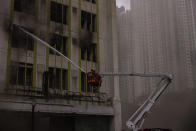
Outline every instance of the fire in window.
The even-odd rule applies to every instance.
[[[59,23],[67,24],[67,17],[68,7],[62,4],[57,3],[52,1],[51,4],[51,21],[53,21]]]
[[[15,26],[13,26],[12,38],[11,45],[13,48],[21,48],[27,50],[34,50],[34,41],[30,36],[23,33],[22,31],[18,30],[19,29]],[[30,32],[32,32],[31,30],[24,28]]]
[[[14,0],[14,10],[20,12],[29,13],[27,14],[35,15],[35,0]]]
[[[10,68],[10,84],[12,85],[27,86],[32,86],[33,76],[33,65],[28,63],[19,63],[17,62],[13,63],[12,61],[12,64]]]
[[[52,34],[51,39],[50,45],[60,52],[66,56],[67,56],[68,52],[67,54],[67,38],[63,36],[55,34]],[[55,54],[55,52],[54,51],[50,49],[50,54]],[[58,53],[57,55],[59,55]]]

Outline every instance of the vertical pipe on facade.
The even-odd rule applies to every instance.
[[[24,74],[25,78],[24,83],[24,88],[26,88],[26,83],[27,79],[26,74],[27,76],[27,61],[28,57],[27,59],[28,48],[27,45],[29,41],[28,40],[28,35],[24,35],[26,36],[26,43],[25,47],[26,45],[25,54],[25,76]]]
[[[97,18],[97,22],[96,20],[97,28],[97,71],[100,72],[100,46],[99,33],[99,0],[96,0],[96,4]]]
[[[9,86],[9,82],[10,68],[11,54],[11,42],[12,36],[13,26],[14,12],[14,0],[10,0],[10,17],[9,15],[10,19],[10,25],[11,25],[8,39],[8,43],[7,56],[7,60],[6,75],[6,80],[5,87],[8,87]]]
[[[50,4],[50,0],[47,0],[47,39],[49,42],[50,36],[50,9],[51,11]],[[50,48],[46,47],[46,69],[48,72],[49,68],[49,49]]]
[[[71,21],[72,17],[70,16],[72,15],[71,8],[72,10],[71,4],[71,0],[69,0],[69,6],[68,11],[69,9],[68,14],[68,22],[69,20],[68,27],[68,35],[69,33],[68,42],[68,58],[71,59],[71,39],[72,41],[71,32]],[[68,62],[68,93],[70,91],[71,87],[71,64],[72,63]]]
[[[97,72],[100,72],[100,46],[99,33],[99,0],[96,0],[96,4],[97,18],[96,25],[97,23]],[[98,88],[98,93],[100,99],[100,88]]]
[[[56,89],[56,88],[59,88],[59,87],[57,87],[56,81],[57,81],[57,71],[56,71],[56,64],[57,62],[56,61],[57,61],[57,55],[56,54],[58,54],[55,52],[54,56],[55,55],[55,67],[54,67],[54,74],[55,74],[55,87],[54,88]],[[57,43],[55,43],[55,49],[57,49]],[[58,7],[56,6],[56,12],[59,12],[57,11],[58,10]],[[58,0],[55,0],[56,3],[58,3]],[[56,22],[55,22],[55,28],[56,28]],[[62,3],[61,3],[62,4]],[[63,6],[63,5],[62,5]],[[57,15],[58,16],[58,15]],[[58,18],[57,19],[58,19]]]
[[[36,80],[37,66],[37,41],[34,41],[34,53],[33,68],[33,86],[35,89],[36,85]],[[35,33],[37,36],[38,32],[38,21],[39,17],[38,19],[39,13],[39,0],[34,1],[37,3],[35,3],[36,7],[35,11],[36,10],[35,12],[37,13],[34,15],[36,15],[36,19],[35,17],[36,21]]]
[[[87,79],[87,73],[85,75],[85,84],[86,82],[85,87],[85,93],[87,96],[87,84],[88,86]],[[87,47],[85,54],[85,59],[86,63],[85,61],[86,71],[87,71],[87,63],[88,65],[87,60],[87,52],[88,48]]]
[[[93,56],[90,52],[90,58],[91,62],[90,60],[91,66],[90,64],[92,70],[93,68]],[[92,21],[93,15],[91,15],[91,23],[90,30],[92,33],[93,35],[93,27],[92,29],[93,23],[93,19]],[[93,4],[91,2],[91,13],[93,10],[92,7],[93,9]],[[93,93],[93,86],[91,86],[91,90],[90,88],[92,95]],[[93,48],[92,47],[94,46],[91,45],[90,49],[93,53]],[[89,43],[92,44],[94,43]]]
[[[63,87],[62,89],[63,85],[63,73],[62,60],[62,56],[61,59],[61,64],[60,77],[60,89],[62,92]],[[63,28],[64,12],[63,13],[64,9],[63,11],[64,5],[64,0],[61,0],[62,6],[62,15],[61,28]],[[62,39],[61,43],[62,41],[61,46],[60,52],[63,52],[63,47],[64,41],[62,36],[61,41]],[[64,30],[63,30],[61,35],[64,36]],[[66,43],[65,42],[65,44],[66,44]]]
[[[79,36],[78,34],[79,41],[80,43],[81,31],[81,0],[79,0],[78,11],[78,15],[79,13],[78,18],[78,32]],[[80,94],[81,92],[81,72],[82,71],[78,70],[79,74],[78,75],[79,91]],[[78,57],[78,61],[80,68],[81,66],[81,49],[79,45],[78,50],[78,55],[79,53]]]

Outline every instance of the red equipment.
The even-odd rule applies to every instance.
[[[91,70],[91,72],[88,72],[87,75],[87,80],[88,84],[92,86],[99,87],[101,86],[102,82],[101,76],[97,73],[96,74],[95,70]]]

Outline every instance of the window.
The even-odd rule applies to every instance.
[[[87,51],[83,48],[81,48],[81,59],[84,60],[85,60],[85,51]]]
[[[82,29],[84,29],[90,31],[96,32],[96,15],[89,13],[85,11],[82,11],[81,14],[81,25]]]
[[[35,0],[14,0],[14,10],[20,12],[29,13],[27,14],[35,15]]]
[[[81,59],[84,60],[85,60],[86,50],[87,52],[87,60],[90,61],[96,62],[97,60],[97,48],[96,44],[91,43],[91,44],[87,49],[83,48],[81,48]]]
[[[57,3],[52,1],[51,4],[51,21],[53,21],[59,23],[67,24],[67,17],[68,7],[62,4]]]
[[[92,3],[96,4],[96,0],[92,0]]]
[[[92,47],[92,53],[93,57],[92,57],[94,62],[98,61],[97,60],[97,48],[96,44],[93,44]]]
[[[81,72],[81,90],[82,92],[86,92],[86,76],[84,72]]]
[[[91,2],[95,4],[96,4],[96,0],[87,0],[85,1]]]
[[[10,74],[10,84],[14,85],[27,86],[32,86],[33,76],[33,66],[32,64],[24,63],[15,63],[11,65]]]
[[[92,49],[90,45],[90,48],[87,49],[87,60],[90,61],[91,59],[91,55],[92,57],[91,53],[92,55]]]
[[[54,79],[51,79],[49,84],[49,88],[57,89],[61,89],[61,86],[63,90],[67,90],[68,88],[68,73],[66,69],[56,68],[49,68],[49,72],[53,74],[53,77],[50,77]]]
[[[51,40],[50,45],[59,51],[66,56],[67,56],[68,52],[67,54],[67,38],[60,35],[54,34],[52,34],[51,38],[50,42]],[[55,52],[54,51],[50,49],[50,54],[55,54]],[[58,53],[57,55],[59,55]]]
[[[97,19],[96,15],[93,14],[92,17],[92,31],[95,32],[97,31],[97,28],[95,27],[97,27],[96,23],[97,25]]]
[[[33,50],[34,48],[34,40],[29,36],[25,34],[19,30],[18,30],[16,26],[13,26],[12,38],[11,45],[12,47],[16,48],[20,48],[29,50]],[[30,32],[33,32],[28,29],[27,30]]]
[[[90,61],[96,62],[96,57],[97,59],[96,55],[96,51],[97,53],[96,48],[96,44],[91,44],[90,48],[87,49],[87,60]]]

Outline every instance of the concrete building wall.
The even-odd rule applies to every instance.
[[[111,72],[116,71],[118,58],[114,57],[117,50],[116,30],[115,27],[116,18],[112,11],[115,10],[115,1],[96,0],[96,4],[85,0],[71,0],[67,1],[63,0],[35,0],[33,7],[31,2],[27,3],[25,11],[14,11],[14,0],[9,0],[0,2],[2,6],[0,10],[0,38],[1,42],[0,47],[0,70],[3,74],[0,76],[1,102],[1,109],[16,111],[32,112],[31,101],[24,96],[29,95],[29,93],[18,93],[17,90],[30,90],[41,91],[43,82],[43,73],[51,67],[56,69],[59,68],[62,72],[65,68],[67,71],[67,89],[62,89],[62,83],[65,80],[59,80],[61,88],[57,89],[49,89],[49,92],[56,94],[65,95],[71,93],[78,94],[85,98],[86,95],[94,97],[100,100],[100,94],[105,93],[104,99],[105,103],[103,104],[91,101],[85,102],[79,100],[69,99],[41,99],[35,98],[36,103],[42,103],[36,106],[36,112],[55,113],[95,115],[104,115],[108,117],[113,117],[117,120],[110,120],[112,130],[121,131],[121,122],[118,118],[120,115],[120,106],[118,107],[112,106],[113,98],[119,96],[118,78],[106,77],[103,80],[102,86],[98,92],[99,93],[82,91],[82,84],[80,71],[68,62],[58,55],[51,54],[47,48],[37,41],[34,41],[33,45],[34,49],[33,51],[22,48],[13,48],[11,43],[12,27],[13,24],[19,25],[25,28],[32,30],[34,34],[46,42],[51,43],[51,34],[53,33],[67,37],[67,56],[82,68],[88,71],[94,69],[98,72]],[[17,62],[25,63],[25,76],[27,72],[27,63],[32,65],[32,86],[24,86],[18,84],[18,78],[16,78],[17,84],[13,85],[9,83],[10,77],[10,73],[12,73],[12,66],[13,62],[17,65],[17,69],[19,69]],[[67,6],[67,24],[64,24],[51,21],[50,14],[51,1]],[[86,31],[81,28],[81,11],[85,11],[96,15],[96,19],[95,26],[97,27],[96,31],[86,36]],[[95,44],[97,47],[95,51],[97,62],[87,60],[87,51],[83,53],[80,47],[83,43],[80,41],[88,39],[83,44]],[[9,89],[7,91],[13,95],[7,97],[5,89]],[[39,95],[37,94],[30,93],[30,98]],[[35,11],[33,15],[27,12],[32,10]],[[61,72],[60,79],[63,79],[62,74]],[[84,55],[84,60],[82,60],[82,55]],[[25,81],[29,78],[24,77]],[[68,107],[67,108],[67,104],[72,106]],[[18,30],[18,34],[22,32]],[[119,98],[117,103],[120,103]]]

